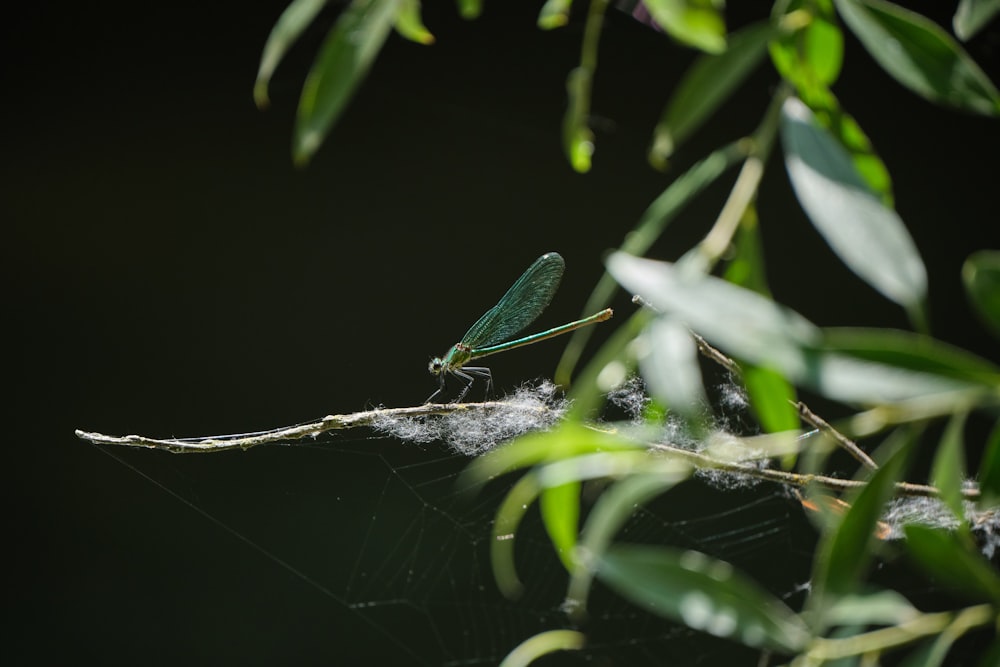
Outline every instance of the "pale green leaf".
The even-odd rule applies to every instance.
[[[833,250],[851,270],[888,298],[912,310],[918,310],[926,294],[927,280],[925,268],[911,236],[897,213],[883,204],[868,188],[857,172],[848,154],[840,144],[816,124],[809,109],[796,98],[788,98],[783,109],[781,130],[787,170],[797,198],[811,221]]]

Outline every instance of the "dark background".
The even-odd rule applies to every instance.
[[[370,407],[419,404],[434,388],[425,362],[446,350],[537,255],[558,249],[569,265],[560,293],[540,326],[574,319],[601,270],[601,259],[674,176],[708,151],[754,129],[775,81],[764,68],[677,157],[672,174],[656,173],[644,157],[658,114],[692,55],[626,15],[609,14],[592,104],[598,147],[590,175],[573,174],[559,148],[565,75],[577,62],[582,22],[546,34],[533,27],[540,3],[489,3],[479,21],[463,23],[450,3],[426,3],[425,20],[438,42],[425,48],[392,36],[367,81],[308,170],[296,170],[289,159],[292,121],[302,78],[332,15],[325,15],[276,73],[269,112],[256,111],[250,96],[260,50],[284,3],[33,3],[3,22],[3,167],[0,206],[7,233],[3,256],[11,331],[7,452],[10,577],[7,654],[19,665],[54,662],[267,664],[347,661],[358,656],[405,664],[422,629],[383,620],[374,628],[225,528],[272,548],[308,575],[323,570],[323,557],[351,547],[354,532],[329,532],[340,520],[364,526],[385,474],[385,463],[443,457],[440,450],[372,440],[373,456],[282,448],[183,459],[153,452],[124,452],[118,461],[73,437],[73,428],[166,437],[252,431]],[[936,108],[899,88],[851,41],[838,96],[873,139],[895,179],[897,204],[929,266],[934,334],[997,361],[996,349],[965,306],[958,269],[969,252],[998,243],[996,195],[1000,131],[994,121]],[[905,326],[903,314],[842,268],[812,232],[792,199],[780,162],[773,160],[761,192],[760,212],[772,285],[778,298],[821,325]],[[727,182],[690,207],[650,255],[673,260],[702,236],[723,203]],[[552,371],[561,348],[554,342],[511,353],[491,364],[501,389]],[[997,82],[995,26],[968,47]],[[733,3],[731,26],[766,14],[767,3]],[[192,501],[189,507],[127,465]],[[404,638],[387,643],[378,628]]]

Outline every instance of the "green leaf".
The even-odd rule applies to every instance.
[[[420,0],[400,0],[399,10],[396,16],[395,25],[396,31],[405,38],[416,43],[427,45],[434,43],[435,39],[425,26],[422,21]]]
[[[295,130],[294,155],[296,163],[305,165],[319,147],[376,58],[396,20],[400,0],[355,0],[342,14],[327,36],[304,84],[299,104]]]
[[[841,70],[843,58],[843,36],[841,30],[833,21],[831,15],[817,14],[811,16],[809,21],[802,28],[771,42],[770,49],[772,61],[783,78],[793,84],[800,92],[818,88],[825,89],[837,80]],[[793,7],[803,3],[793,3]]]
[[[568,571],[572,571],[574,567],[573,555],[579,527],[580,503],[581,486],[579,482],[570,482],[562,485],[545,489],[540,496],[540,509],[544,525],[558,556]]]
[[[540,12],[537,22],[538,27],[545,30],[553,29],[564,26],[568,23],[570,9],[572,4],[572,0],[547,0]]]
[[[988,438],[977,476],[981,495],[980,505],[987,507],[1000,505],[1000,419],[995,424]]]
[[[957,36],[963,41],[967,41],[975,35],[979,30],[993,19],[1000,11],[1000,0],[960,0],[959,5],[953,18],[953,28]]]
[[[567,79],[568,106],[563,119],[563,135],[564,149],[573,169],[579,173],[587,173],[591,167],[591,160],[594,150],[594,136],[588,125],[588,119],[590,111],[590,96],[593,72],[588,68],[580,66],[572,70]]]
[[[482,11],[482,5],[481,0],[457,0],[457,7],[458,5],[460,15],[467,20],[478,18]]]
[[[848,595],[838,598],[826,611],[825,619],[832,626],[898,625],[916,619],[921,613],[904,597],[895,591],[885,590],[881,591]]]
[[[678,145],[702,125],[732,94],[735,90],[761,62],[768,42],[779,34],[778,28],[767,22],[761,22],[743,29],[733,34],[725,51],[716,55],[703,55],[689,68],[676,88],[655,129],[649,160],[657,169],[663,169]]]
[[[673,460],[673,468],[663,469],[657,474],[642,472],[629,476],[614,484],[601,495],[588,516],[581,534],[578,551],[579,567],[572,569],[566,602],[567,607],[573,617],[580,617],[585,611],[594,574],[598,563],[624,524],[635,514],[636,508],[645,504],[655,497],[664,493],[677,484],[690,476],[692,470],[690,465],[680,460]]]
[[[723,276],[727,281],[769,297],[771,296],[770,290],[767,284],[765,263],[756,207],[752,202],[747,208],[740,223],[734,243],[734,253],[727,266]]]
[[[678,550],[662,547],[620,545],[609,549],[599,561],[598,576],[608,586],[647,611],[719,637],[729,638],[755,648],[764,648],[790,654],[802,650],[809,638],[809,633],[803,621],[782,602],[761,588],[752,580],[737,572],[727,563],[713,559],[699,552]]]
[[[671,36],[680,42],[709,53],[721,53],[726,47],[724,19],[715,0],[645,0],[644,4],[658,25]]]
[[[1000,386],[1000,369],[991,362],[971,353],[928,336],[908,331],[886,329],[839,327],[823,329],[824,340],[823,349],[832,353],[844,354],[904,369],[947,377],[988,386]]]
[[[933,102],[989,116],[1000,115],[1000,94],[990,80],[961,47],[942,29],[924,16],[883,0],[836,0],[837,9],[844,20],[879,65],[904,86]]]
[[[794,388],[780,373],[764,367],[750,365],[742,367],[742,377],[750,398],[750,404],[760,423],[767,432],[774,433],[798,429],[800,425],[798,412],[793,403],[796,396]]]
[[[995,333],[1000,334],[1000,252],[991,250],[983,250],[973,254],[968,258],[963,266],[962,275],[968,297],[973,306],[984,321]]]
[[[965,546],[956,533],[919,524],[912,524],[904,527],[906,543],[910,553],[921,567],[939,581],[955,589],[965,595],[969,600],[1000,603],[1000,578],[995,571],[981,556]]]
[[[696,416],[705,400],[696,344],[688,330],[674,318],[664,316],[656,319],[647,329],[643,338],[642,352],[639,360],[640,368],[653,396],[681,415]]]
[[[520,644],[504,658],[498,667],[525,667],[542,656],[559,651],[581,649],[585,644],[586,636],[579,632],[571,630],[552,630],[534,635]]]
[[[314,19],[325,5],[328,0],[293,0],[284,11],[276,22],[269,35],[262,54],[254,87],[254,98],[258,109],[266,109],[269,105],[268,89],[270,80],[275,70],[287,51]]]
[[[965,515],[963,504],[962,488],[965,475],[965,460],[963,431],[967,415],[962,412],[951,417],[936,450],[931,476],[932,483],[941,493],[941,500],[947,505],[958,520],[964,523]]]
[[[824,534],[818,547],[813,578],[813,593],[809,601],[823,623],[829,623],[824,614],[826,607],[838,598],[856,593],[860,582],[873,557],[873,548],[876,541],[875,530],[885,505],[893,495],[896,482],[902,477],[908,452],[908,432],[897,430],[886,444],[891,452],[888,458],[854,497],[848,501],[850,506],[847,511],[831,530]]]
[[[858,174],[844,148],[816,123],[810,110],[796,98],[788,98],[783,108],[781,133],[785,151],[786,167],[796,195],[808,217],[833,250],[851,270],[888,298],[912,310],[918,310],[926,294],[927,277],[923,263],[912,239],[896,212],[884,206],[872,193]]]

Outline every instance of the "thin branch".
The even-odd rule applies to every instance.
[[[861,463],[872,470],[878,469],[878,465],[852,440],[848,438],[823,419],[817,415],[804,403],[800,401],[794,403],[802,419],[814,427],[825,433]]]
[[[863,465],[872,470],[878,469],[878,465],[852,440],[844,435],[814,412],[802,401],[792,403],[797,409],[801,418],[815,428],[825,433]],[[737,378],[741,378],[741,371],[738,363],[710,344],[698,334],[690,332],[696,342],[699,352],[704,356],[720,365]]]
[[[716,459],[708,455],[668,444],[654,444],[652,449],[688,460],[697,468],[720,470],[801,488],[811,484],[818,484],[824,487],[841,492],[864,487],[868,483],[863,480],[844,479],[815,474],[805,474],[758,467],[754,464]],[[941,492],[934,486],[904,482],[897,482],[896,489],[899,494],[907,496],[938,497]],[[967,487],[962,490],[963,497],[974,499],[979,497],[979,489],[975,487]]]
[[[546,410],[545,406],[521,405],[511,402],[491,401],[480,403],[429,404],[417,406],[396,408],[380,408],[356,413],[326,416],[316,421],[298,425],[257,432],[209,437],[157,439],[139,435],[113,436],[98,433],[75,430],[77,437],[95,444],[154,449],[175,453],[209,453],[238,449],[244,450],[260,445],[277,443],[317,436],[325,432],[370,426],[377,420],[391,418],[442,416],[461,413],[486,412],[497,409],[510,409],[514,407],[542,412]]]

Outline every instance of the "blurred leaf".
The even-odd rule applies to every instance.
[[[728,638],[752,647],[791,653],[801,650],[810,638],[804,622],[782,602],[761,588],[752,580],[737,572],[727,563],[713,559],[699,552],[678,550],[662,547],[618,545],[608,550],[599,561],[598,576],[608,586],[647,611],[716,636]]]
[[[733,244],[734,254],[727,266],[723,276],[727,281],[766,296],[770,297],[770,291],[766,279],[765,263],[756,207],[752,202],[747,208],[742,218]]]
[[[719,3],[712,0],[644,0],[644,4],[657,24],[672,37],[682,43],[709,53],[721,53],[726,47],[724,18],[718,7]]]
[[[963,41],[967,41],[976,34],[979,30],[993,19],[1000,11],[1000,0],[960,0],[959,4],[953,19],[953,28],[957,36]]]
[[[848,500],[850,507],[833,529],[824,534],[817,549],[812,582],[813,587],[810,604],[824,624],[829,622],[826,616],[827,607],[842,596],[856,594],[859,584],[873,557],[873,548],[876,542],[875,530],[885,505],[894,494],[896,482],[902,477],[909,448],[909,433],[905,430],[896,430],[884,445],[890,452],[888,458],[853,498]]]
[[[796,313],[756,293],[711,276],[685,277],[672,264],[634,257],[618,251],[607,259],[607,270],[631,293],[641,295],[661,312],[676,315],[690,328],[733,356],[761,365],[776,367],[796,377],[805,375],[807,362],[802,348],[817,344],[821,337],[819,329]]]
[[[872,362],[840,354],[810,351],[805,355],[808,369],[800,382],[829,398],[846,402],[872,405],[890,403],[921,397],[940,397],[942,413],[953,411],[956,402],[967,407],[975,402],[978,397],[964,393],[974,390],[981,392],[981,388],[943,376],[911,371],[892,365]],[[929,402],[923,407],[930,408],[933,404]]]
[[[1000,94],[989,79],[972,59],[944,30],[924,16],[883,0],[836,0],[837,9],[844,20],[875,60],[896,80],[914,92],[931,101],[985,115],[1000,116]]]
[[[760,22],[732,34],[727,50],[715,55],[703,55],[689,68],[676,88],[655,129],[649,159],[655,168],[663,169],[678,145],[702,125],[731,95],[735,90],[761,62],[768,41],[779,34],[779,29],[767,22]]]
[[[305,81],[299,104],[295,130],[294,155],[296,163],[305,165],[319,147],[376,58],[395,22],[400,0],[354,0],[340,16],[336,24],[329,32]]]
[[[995,570],[978,554],[965,547],[956,534],[945,530],[918,524],[912,524],[904,527],[906,543],[910,553],[922,568],[941,582],[961,592],[970,600],[1000,603],[1000,578]]]
[[[797,99],[789,98],[783,107],[782,132],[787,170],[798,200],[813,224],[844,263],[859,276],[887,297],[911,310],[918,310],[926,293],[926,271],[915,245],[898,214],[885,206],[873,195],[855,169],[848,154],[838,142],[816,124],[809,109]]]
[[[627,440],[620,436],[591,429],[575,422],[564,422],[554,430],[526,435],[498,449],[476,458],[463,472],[459,482],[459,489],[477,487],[500,475],[548,461],[597,452],[643,450],[644,446],[639,443]]]
[[[572,4],[572,0],[547,0],[540,12],[537,22],[539,28],[547,30],[564,26],[568,22],[570,9]]]
[[[796,397],[795,389],[780,373],[763,367],[750,365],[742,367],[742,377],[750,398],[750,404],[764,430],[770,433],[795,430],[800,427],[798,412],[793,403]]]
[[[829,352],[845,354],[902,368],[993,386],[1000,385],[1000,369],[990,362],[971,353],[928,336],[907,331],[886,329],[837,327],[823,330],[824,340],[823,348]]]
[[[864,626],[869,625],[898,625],[912,620],[921,614],[905,597],[892,589],[874,592],[849,595],[839,598],[827,609],[825,619],[831,626],[842,625]]]
[[[976,310],[986,323],[995,333],[1000,334],[1000,252],[991,250],[984,250],[972,254],[963,265],[962,275],[968,297]]]
[[[545,489],[540,496],[540,509],[544,525],[558,556],[568,571],[572,572],[574,567],[573,554],[579,529],[580,497],[581,486],[579,482],[572,482],[562,485]]]
[[[572,70],[568,76],[567,81],[568,106],[563,119],[563,133],[564,149],[573,169],[579,173],[587,173],[591,167],[591,160],[594,150],[594,138],[588,124],[590,109],[590,96],[593,72],[589,69],[581,66]]]
[[[639,508],[655,497],[664,493],[678,483],[689,477],[692,471],[690,465],[683,461],[675,460],[673,470],[666,469],[659,474],[640,473],[629,476],[614,484],[601,495],[588,516],[580,538],[578,555],[581,566],[572,569],[566,602],[570,615],[578,618],[585,610],[595,569],[617,533]]]
[[[963,504],[962,488],[965,475],[965,460],[963,431],[967,415],[962,412],[951,417],[936,450],[931,476],[932,483],[941,493],[941,500],[945,503],[960,522],[965,523],[965,514]]]
[[[275,70],[287,51],[314,19],[326,4],[327,0],[293,0],[284,11],[276,22],[269,35],[262,54],[254,87],[254,98],[258,109],[266,109],[269,105],[268,89],[270,80]]]
[[[427,30],[422,21],[420,0],[401,0],[395,23],[396,31],[405,38],[417,43],[428,45],[434,43],[435,37]]]
[[[481,0],[457,0],[457,4],[461,16],[465,19],[469,20],[478,18],[482,11],[482,7]]]
[[[821,13],[812,13],[810,20],[802,28],[783,35],[769,44],[772,61],[783,78],[793,84],[800,93],[816,88],[825,89],[838,79],[843,59],[843,36],[841,30],[833,21],[832,6],[827,2]],[[807,3],[799,1],[790,3],[785,12],[797,10]],[[817,12],[817,8],[810,11]]]
[[[544,655],[559,651],[580,649],[585,645],[586,637],[582,633],[571,630],[552,630],[534,635],[520,644],[504,658],[498,667],[525,667]]]
[[[653,396],[681,415],[696,416],[705,400],[699,363],[697,347],[689,331],[678,320],[662,315],[652,322],[642,338],[644,352],[639,359],[640,368]]]
[[[1000,419],[994,425],[986,444],[977,477],[981,494],[981,505],[988,507],[1000,504]]]

